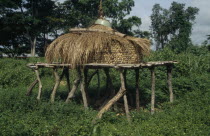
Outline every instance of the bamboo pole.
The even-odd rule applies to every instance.
[[[39,68],[35,69],[35,74],[36,72],[37,79],[39,83],[39,89],[38,93],[37,100],[40,100],[42,89],[42,85],[40,77],[38,70],[38,69]]]
[[[94,121],[93,121],[94,123],[97,119],[101,119],[103,114],[104,114],[104,112],[108,111],[114,103],[120,99],[126,92],[125,85],[125,79],[123,74],[123,70],[120,70],[120,73],[121,85],[120,89],[116,95],[110,100],[108,102],[99,112],[96,117]]]
[[[140,109],[140,101],[139,96],[140,98],[139,91],[139,69],[137,69],[135,70],[136,80],[136,85],[135,83],[136,89],[136,108],[138,112]]]
[[[167,68],[167,81],[170,95],[170,102],[172,103],[174,100],[173,90],[172,85],[172,65],[168,65]]]
[[[81,72],[78,68],[77,71],[77,76],[73,83],[73,85],[71,91],[70,91],[66,100],[66,103],[70,102],[71,98],[73,98],[76,91],[80,83],[82,78],[81,76]]]
[[[155,69],[154,67],[151,67],[150,71],[151,69],[151,114],[154,114],[155,110],[155,107],[154,109],[155,105],[155,71],[154,73]]]

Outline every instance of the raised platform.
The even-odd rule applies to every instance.
[[[135,64],[106,64],[92,63],[86,64],[79,66],[76,68],[77,72],[77,76],[73,83],[71,90],[70,87],[69,72],[71,68],[72,70],[72,65],[70,64],[50,63],[52,64],[46,63],[36,63],[32,64],[32,63],[28,64],[27,66],[35,71],[37,78],[29,87],[26,95],[30,95],[32,91],[32,90],[36,84],[39,84],[39,89],[37,99],[40,100],[42,89],[42,84],[39,72],[39,68],[52,68],[55,78],[55,84],[52,91],[51,96],[51,102],[54,102],[56,92],[61,80],[62,80],[63,76],[65,76],[67,80],[67,84],[69,92],[66,102],[69,102],[73,97],[75,92],[79,86],[80,84],[80,88],[82,95],[83,101],[85,109],[87,109],[88,108],[87,91],[88,86],[93,76],[98,73],[98,69],[103,69],[105,73],[107,78],[106,81],[110,86],[109,90],[113,90],[113,86],[111,77],[109,73],[109,69],[112,68],[119,70],[120,74],[120,79],[121,85],[119,91],[115,93],[114,94],[110,100],[102,107],[97,116],[96,119],[100,119],[102,117],[103,113],[110,109],[112,105],[118,101],[121,97],[123,97],[126,114],[128,121],[130,121],[130,118],[128,105],[126,93],[126,71],[129,70],[135,70],[135,74],[136,74],[135,78],[136,102],[136,109],[138,110],[140,109],[139,100],[139,93],[140,89],[139,84],[140,80],[139,79],[139,69],[145,68],[149,68],[151,72],[151,114],[154,114],[155,110],[155,67],[162,66],[166,66],[167,72],[167,80],[170,98],[170,102],[173,102],[174,100],[172,85],[172,69],[174,64],[179,63],[176,61],[157,61],[155,62],[147,62]],[[88,69],[97,69],[91,74],[93,75],[88,76]],[[58,74],[58,69],[62,69],[63,71],[61,75]],[[99,76],[98,75],[98,85],[100,82]]]
[[[146,68],[160,66],[168,66],[178,63],[177,61],[158,61],[154,62],[146,62],[135,64],[108,64],[92,63],[82,65],[83,67],[92,69],[107,68],[114,68],[119,69],[117,68],[129,69],[133,69]],[[56,68],[69,67],[67,68],[71,69],[71,64],[52,63],[51,64],[47,63],[41,63],[37,62],[39,63],[29,63],[27,66],[30,68],[44,68],[42,67],[51,68]]]

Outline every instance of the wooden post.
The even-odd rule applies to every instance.
[[[124,69],[123,76],[124,76],[125,84],[125,88],[127,88],[127,76],[126,78],[127,71],[128,70]]]
[[[123,97],[124,102],[125,112],[128,122],[130,123],[131,119],[130,115],[129,114],[128,102],[126,94],[126,92]],[[127,69],[124,69],[123,75],[125,83],[123,86],[123,88],[125,88],[126,90],[127,86],[127,79],[126,75],[127,73]]]
[[[84,72],[84,76],[80,76],[82,77],[81,88],[80,88],[82,95],[84,106],[85,109],[88,109],[88,104],[86,92],[87,87],[86,89],[87,83],[86,85],[87,81],[87,72],[88,72],[86,68],[85,67],[83,74]],[[81,71],[80,69],[80,73],[81,75]]]
[[[60,81],[61,80],[57,71],[57,68],[54,68],[53,70],[55,78],[55,84],[53,88],[53,90],[51,94],[51,103],[55,102],[54,101],[56,92],[58,87],[59,87]]]
[[[109,73],[109,68],[105,68],[102,70],[104,70],[106,77],[106,89],[105,93],[102,98],[101,98],[95,103],[97,104],[101,104],[99,109],[102,109],[103,108],[105,104],[107,104],[108,101],[115,96],[115,91],[112,81],[111,77]],[[117,106],[115,103],[114,105],[114,110],[118,109],[117,108]]]
[[[109,94],[111,94],[111,96],[114,96],[115,95],[115,91],[112,81],[111,77],[109,73],[109,69],[107,68],[104,69],[104,70],[106,77],[106,91],[109,91],[108,95]],[[109,89],[110,90],[108,90],[108,89]]]
[[[88,88],[91,81],[94,76],[94,75],[98,73],[98,70],[97,70],[93,72],[89,77],[87,81],[87,88]]]
[[[167,81],[170,95],[170,102],[172,103],[174,100],[173,92],[172,83],[172,65],[168,65],[167,68]]]
[[[98,93],[97,94],[97,98],[101,97],[100,96],[101,91],[100,90],[100,74],[98,69],[97,73],[98,83],[97,89]]]
[[[131,117],[130,117],[128,104],[127,97],[125,93],[123,97],[124,101],[124,105],[127,119],[130,124],[131,121]]]
[[[39,82],[37,78],[36,80],[33,81],[29,87],[27,91],[26,96],[30,96],[32,92],[33,89],[38,82]]]
[[[154,110],[155,104],[155,68],[153,67],[150,68],[151,72],[151,114],[154,114],[155,108]]]
[[[139,96],[140,98],[139,93],[139,69],[135,69],[136,81],[136,85],[135,83],[136,89],[136,108],[138,112],[140,109],[140,101]]]
[[[71,91],[70,91],[66,100],[66,104],[67,103],[71,100],[71,97],[72,99],[81,81],[82,76],[81,78],[81,72],[78,68],[77,70],[77,76],[73,83],[73,85]]]
[[[101,118],[104,113],[105,112],[110,109],[113,104],[117,101],[126,93],[125,84],[125,79],[123,74],[123,70],[120,70],[120,73],[121,85],[120,89],[116,95],[110,100],[109,100],[107,104],[103,107],[102,108],[97,115],[95,120],[93,121],[94,123],[97,119],[101,119]]]
[[[69,72],[68,66],[66,69],[65,67],[65,76],[66,78],[68,91],[70,92],[71,89],[69,88],[71,88],[70,85]]]
[[[37,78],[37,79],[39,83],[39,89],[38,93],[37,100],[40,100],[42,89],[42,85],[40,77],[38,70],[38,68],[36,68],[35,71]]]

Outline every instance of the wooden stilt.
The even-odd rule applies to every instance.
[[[53,70],[55,78],[55,84],[53,88],[53,90],[51,94],[51,103],[55,102],[54,101],[56,92],[58,87],[59,87],[60,81],[61,80],[57,70],[57,68],[54,68]]]
[[[84,105],[85,110],[86,109],[88,109],[88,103],[86,91],[87,87],[86,89],[87,81],[87,71],[88,73],[87,69],[84,69],[84,77],[82,77],[81,88],[80,87],[81,91]]]
[[[131,117],[130,117],[128,104],[127,97],[125,93],[123,97],[124,101],[124,104],[126,115],[128,122],[131,122]]]
[[[97,115],[95,121],[94,119],[94,123],[96,120],[101,118],[104,113],[105,112],[110,109],[111,106],[123,96],[126,92],[125,85],[125,81],[123,73],[123,70],[120,70],[120,75],[121,83],[121,87],[119,91],[106,105],[101,109]]]
[[[151,67],[150,71],[151,69],[151,114],[154,114],[155,110],[155,107],[154,109],[155,105],[155,70],[154,72],[155,68],[153,67]]]
[[[37,100],[40,100],[42,89],[42,85],[40,77],[38,70],[38,69],[39,68],[35,69],[35,74],[36,72],[37,79],[39,83],[39,89],[38,93]]]
[[[168,65],[167,68],[167,81],[170,95],[170,102],[173,102],[174,100],[173,90],[172,85],[172,65]]]
[[[71,88],[70,85],[69,73],[69,69],[67,68],[65,68],[65,76],[66,78],[68,91],[70,92],[71,89],[69,88]]]
[[[98,84],[97,89],[98,93],[97,94],[97,98],[101,97],[100,96],[101,91],[100,90],[100,76],[99,69],[97,73]]]
[[[129,109],[128,102],[126,94],[126,92],[123,97],[125,110],[126,116],[129,123],[131,120],[129,113]],[[127,75],[127,70],[125,69],[123,73],[124,81],[124,85],[121,85],[121,87],[123,87],[126,91],[127,85],[127,80],[126,73]]]
[[[124,75],[125,84],[125,88],[127,88],[127,79],[126,75],[127,73],[127,69],[124,69],[123,75]]]
[[[112,96],[116,95],[115,94],[115,91],[112,81],[109,71],[108,67],[107,69],[104,69],[104,70],[106,77],[106,90],[110,92],[107,93],[110,94]]]
[[[81,75],[81,71],[79,70],[77,70],[77,76],[73,83],[73,85],[71,91],[70,91],[66,100],[66,104],[67,103],[71,100],[71,97],[72,99],[81,81],[81,77],[82,79]]]
[[[140,98],[139,93],[139,69],[135,69],[136,81],[136,85],[135,83],[136,89],[136,108],[138,112],[140,109],[140,103],[139,96]]]
[[[37,78],[36,80],[33,81],[29,87],[27,91],[26,96],[30,96],[32,92],[33,89],[38,82],[39,82]]]
[[[97,70],[93,72],[89,77],[87,81],[87,88],[88,88],[91,81],[94,76],[94,75],[98,73],[98,70]]]

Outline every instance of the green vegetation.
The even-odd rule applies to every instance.
[[[150,75],[149,70],[141,70],[141,106],[142,108],[140,112],[133,110],[131,111],[132,123],[129,125],[123,112],[119,110],[118,112],[108,111],[104,116],[100,122],[93,126],[91,123],[92,119],[96,116],[97,112],[93,107],[85,111],[81,102],[81,93],[77,91],[78,94],[73,102],[69,104],[64,103],[67,93],[66,86],[61,85],[56,96],[56,101],[53,105],[49,102],[49,98],[53,83],[52,71],[44,69],[41,72],[44,85],[41,103],[36,101],[37,89],[36,87],[31,97],[25,96],[26,90],[30,83],[35,79],[35,75],[31,70],[26,67],[27,63],[44,61],[44,59],[24,59],[26,60],[0,58],[0,135],[57,135],[86,136],[90,135],[115,136],[165,135],[178,136],[182,135],[199,136],[197,135],[206,136],[210,134],[210,60],[210,53],[207,46],[197,47],[193,47],[178,55],[166,48],[164,50],[153,52],[147,60],[153,61],[160,60],[176,60],[180,62],[175,67],[173,73],[173,87],[176,98],[173,104],[169,104],[169,96],[166,84],[166,79],[165,68],[161,67],[156,70],[156,111],[155,115],[150,115]],[[131,94],[134,93],[134,71],[128,71],[128,90]],[[93,95],[96,88],[97,81],[94,77],[88,90],[90,95]],[[118,73],[113,71],[111,77],[115,79],[114,86],[119,87]],[[100,74],[102,79],[104,75],[101,70]],[[102,80],[102,87],[106,85]]]
[[[61,34],[69,32],[69,28],[80,27],[88,27],[93,24],[98,17],[98,12],[99,0],[66,0],[62,3],[55,0],[0,0],[0,54],[6,54],[11,57],[15,57],[17,56],[31,53],[31,57],[36,55],[43,56],[46,46],[52,41],[50,37],[56,38]],[[114,0],[107,0],[103,2],[103,8],[104,14],[110,21],[113,25],[113,27],[119,31],[130,35],[134,35],[132,27],[141,25],[141,19],[135,16],[125,17],[130,14],[131,11],[134,6],[134,0],[124,0],[120,1]],[[146,32],[137,31],[142,35]]]

